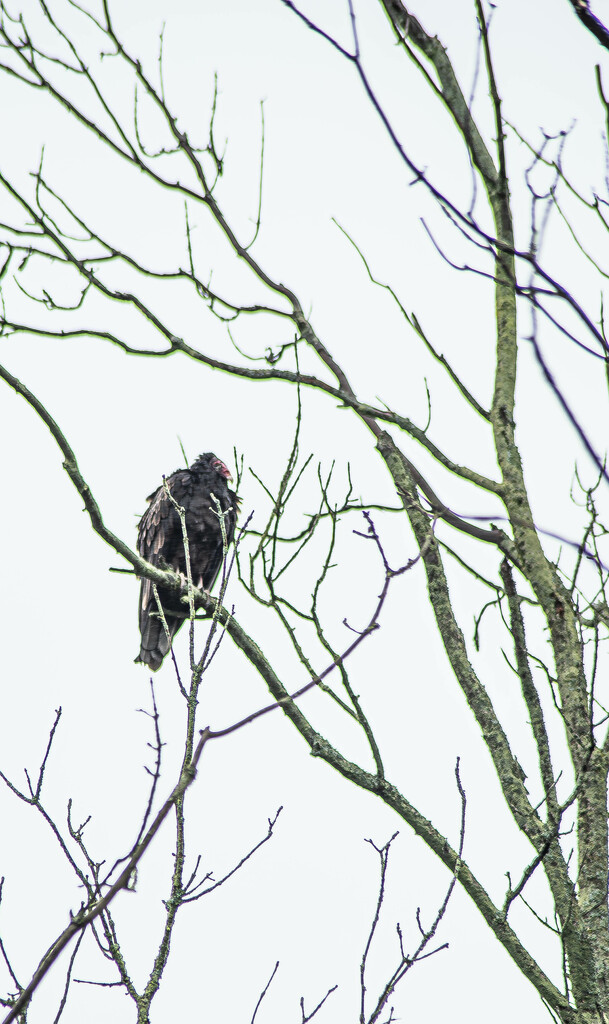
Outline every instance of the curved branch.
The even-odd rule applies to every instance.
[[[56,422],[33,393],[4,367],[0,365],[0,376],[33,407],[38,415],[47,426],[64,456],[63,466],[77,491],[83,500],[94,531],[133,566],[138,574],[146,577],[159,584],[180,590],[181,582],[177,574],[170,571],[164,572],[147,562],[134,552],[118,537],[107,528],[104,522],[98,505],[88,485],[80,472],[74,452]]]
[[[535,986],[540,994],[561,1014],[564,1021],[572,1020],[572,1012],[567,999],[554,985],[530,955],[477,878],[444,837],[389,781],[367,771],[345,758],[320,734],[316,731],[285,688],[258,645],[232,617],[227,624],[227,630],[235,643],[263,678],[269,690],[284,712],[306,741],[313,756],[319,757],[355,785],[377,796],[400,816],[439,858],[451,872],[456,872],[460,883],[471,898],[491,929],[517,965]]]

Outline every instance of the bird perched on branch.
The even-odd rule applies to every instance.
[[[168,494],[167,488],[175,502],[184,509],[192,581],[195,586],[209,592],[217,577],[223,560],[223,546],[222,517],[227,545],[233,540],[238,508],[238,497],[226,484],[233,479],[226,465],[211,452],[199,456],[188,469],[176,471],[147,499],[150,503],[139,524],[137,548],[140,555],[150,563],[164,569],[169,568],[187,577],[187,568],[184,540],[180,517]],[[155,599],[152,581],[142,578],[139,604],[140,652],[135,662],[145,663],[155,672],[171,646]],[[187,615],[178,593],[159,586],[158,591],[171,639],[175,635]],[[222,513],[221,517],[212,495],[219,501]]]

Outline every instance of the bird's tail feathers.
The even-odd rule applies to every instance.
[[[170,648],[170,642],[178,631],[184,620],[166,615],[166,621],[169,634],[168,638],[163,621],[157,614],[149,614],[142,633],[140,652],[134,662],[146,664],[153,671],[157,671]]]

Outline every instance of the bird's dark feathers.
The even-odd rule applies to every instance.
[[[211,452],[199,456],[189,469],[177,470],[165,480],[175,501],[185,509],[190,562],[193,584],[209,592],[220,570],[223,557],[223,542],[221,525],[211,494],[216,496],[224,512],[231,509],[224,518],[227,542],[233,541],[238,508],[238,496],[227,486],[227,480],[232,479],[226,465]],[[147,498],[150,503],[139,524],[137,548],[142,557],[159,568],[170,568],[186,577],[186,562],[180,517],[170,502],[163,485]],[[170,646],[162,621],[159,616],[151,581],[143,579],[141,585],[139,612],[141,647],[137,662],[146,663],[154,672],[158,669]],[[159,586],[158,591],[171,637],[175,635],[184,620],[184,609],[175,593]],[[172,612],[181,612],[177,618]]]

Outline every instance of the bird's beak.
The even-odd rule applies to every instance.
[[[231,482],[233,482],[233,478],[231,473],[227,466],[219,459],[213,463],[214,468],[226,479]]]

